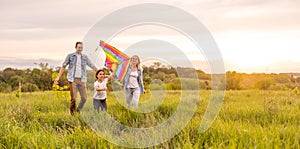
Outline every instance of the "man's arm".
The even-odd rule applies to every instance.
[[[98,69],[97,68],[97,67],[94,66],[93,69],[96,73]]]
[[[58,84],[58,82],[63,73],[65,69],[64,67],[61,67],[59,71],[58,75],[54,81],[54,84]]]
[[[87,65],[91,68],[92,68],[96,73],[98,69],[97,68],[86,55],[85,55],[87,58]]]
[[[70,63],[70,54],[68,54],[68,55],[65,59],[65,60],[62,65],[62,66],[59,71],[59,73],[55,80],[54,79],[54,84],[58,84],[58,82],[64,71],[66,66]]]

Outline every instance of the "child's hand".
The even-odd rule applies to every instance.
[[[104,77],[108,79],[111,79],[113,77],[110,75],[105,75]]]

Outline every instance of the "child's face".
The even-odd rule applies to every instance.
[[[104,78],[104,74],[105,75],[103,71],[100,71],[97,76],[99,78],[97,79]]]

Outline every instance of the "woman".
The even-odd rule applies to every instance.
[[[138,56],[136,55],[135,55],[131,57],[130,62],[130,67],[129,67],[125,76],[123,80],[123,85],[125,89],[126,94],[126,98],[127,106],[131,106],[133,104],[134,107],[137,107],[140,96],[140,94],[144,94],[145,93],[143,83],[142,71],[140,67],[140,60]]]

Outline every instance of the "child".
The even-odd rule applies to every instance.
[[[95,93],[93,97],[93,102],[94,108],[98,113],[99,111],[99,106],[102,112],[104,109],[105,111],[107,110],[106,97],[107,97],[106,92],[107,88],[106,86],[108,82],[108,78],[109,79],[112,77],[108,75],[105,75],[105,73],[103,69],[101,69],[97,71],[95,76],[97,80],[94,83]]]

